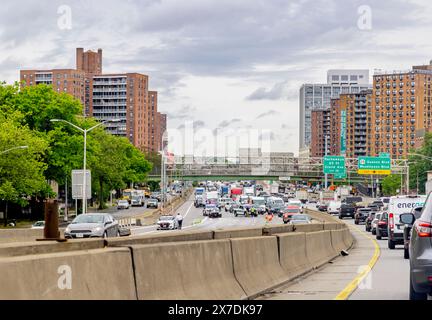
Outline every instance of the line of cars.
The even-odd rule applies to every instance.
[[[403,255],[405,259],[409,259],[410,270],[409,287],[409,296],[410,300],[425,300],[432,295],[432,199],[429,193],[429,196],[421,195],[404,195],[394,196],[389,198],[388,205],[383,207],[381,211],[377,212],[371,212],[365,222],[365,230],[375,235],[377,240],[382,240],[387,237],[387,249],[394,250],[398,244],[403,246]]]

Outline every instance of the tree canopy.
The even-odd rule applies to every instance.
[[[62,185],[70,177],[72,169],[81,169],[83,165],[83,133],[75,128],[64,123],[52,123],[51,119],[63,119],[83,128],[89,128],[98,123],[94,118],[83,118],[82,113],[83,107],[78,100],[67,94],[55,92],[50,86],[42,85],[20,88],[19,84],[9,85],[2,83],[0,87],[0,152],[21,145],[27,145],[29,149],[15,150],[0,156],[0,199],[18,203],[27,196],[38,195],[42,197],[48,197],[52,193],[46,181],[53,180]],[[102,206],[110,190],[124,187],[131,183],[143,182],[152,166],[141,151],[131,144],[127,139],[111,135],[104,130],[102,126],[88,133],[87,140],[87,168],[92,171],[93,184],[100,200]]]

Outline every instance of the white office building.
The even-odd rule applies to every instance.
[[[327,84],[303,84],[300,89],[300,96],[299,103],[300,109],[299,148],[302,149],[306,148],[310,145],[311,139],[311,114],[312,110],[330,109],[331,99],[339,98],[339,94],[360,93],[360,91],[372,88],[372,86],[369,82],[369,70],[347,70],[339,69],[337,70],[329,70],[327,73]]]

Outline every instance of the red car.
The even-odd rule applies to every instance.
[[[291,217],[294,215],[296,215],[301,214],[301,210],[298,206],[288,205],[283,211],[283,217],[282,215],[283,221],[286,224],[291,221]]]

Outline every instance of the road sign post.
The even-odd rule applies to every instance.
[[[73,170],[72,173],[72,198],[76,200],[79,199],[86,201],[87,199],[91,199],[91,174],[90,170],[86,170],[86,184],[84,187],[83,184],[84,170]],[[85,189],[86,196],[86,200],[84,200],[83,189]]]

